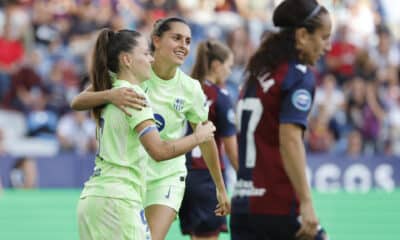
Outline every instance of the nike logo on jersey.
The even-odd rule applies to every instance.
[[[168,191],[166,195],[165,196],[166,199],[169,199],[170,198],[171,186],[170,186]]]

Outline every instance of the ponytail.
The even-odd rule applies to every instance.
[[[118,57],[121,52],[130,52],[137,44],[137,39],[140,35],[140,32],[129,30],[121,30],[117,32],[113,32],[112,30],[106,28],[101,31],[97,39],[92,57],[92,64],[90,72],[90,76],[93,85],[94,91],[104,91],[112,88],[112,80],[109,72],[118,73],[119,71],[119,62]],[[93,108],[93,114],[97,123],[99,123],[101,112],[104,105]]]
[[[90,75],[92,80],[94,91],[103,91],[111,88],[112,86],[111,78],[108,71],[108,46],[115,34],[112,30],[108,29],[103,29],[100,33],[96,42],[95,47],[93,54],[93,58],[91,70]],[[93,114],[96,121],[98,124],[100,117],[102,108],[105,106],[101,105],[94,108],[93,110]]]
[[[212,61],[216,60],[223,63],[228,59],[232,52],[226,45],[221,42],[214,40],[207,40],[201,42],[198,44],[196,60],[194,64],[193,68],[191,72],[191,77],[200,81],[201,84],[203,84],[205,80],[206,76],[210,72]]]
[[[207,41],[203,41],[198,44],[197,50],[196,59],[195,63],[191,72],[191,77],[200,81],[201,84],[203,84],[205,80],[206,74],[209,72],[210,64],[208,60],[209,50],[208,45],[209,47],[209,42]]]

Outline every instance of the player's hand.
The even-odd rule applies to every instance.
[[[195,137],[199,144],[210,140],[213,139],[214,135],[214,133],[216,129],[214,125],[211,121],[206,121],[208,122],[197,124],[196,128],[194,133]]]
[[[132,108],[137,110],[141,110],[142,108],[147,106],[146,100],[144,96],[137,94],[134,90],[130,88],[123,87],[121,88],[114,88],[110,90],[109,95],[109,101],[120,109],[126,114],[130,116],[132,115],[128,112],[128,108]]]
[[[300,206],[300,214],[301,226],[297,233],[296,234],[296,239],[303,240],[313,240],[317,234],[318,230],[319,223],[316,215],[311,201],[309,202],[301,203]]]
[[[217,196],[218,204],[217,204],[215,212],[216,216],[224,216],[230,213],[230,204],[228,196],[225,189],[219,191],[218,188],[216,192]]]

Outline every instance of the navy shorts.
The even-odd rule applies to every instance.
[[[230,222],[231,232],[231,240],[295,240],[295,236],[296,232],[300,229],[300,224],[297,219],[297,217],[291,216],[258,215],[238,214],[232,214]],[[315,240],[323,240],[325,235],[325,230],[321,228],[318,232]]]
[[[217,203],[215,186],[208,170],[189,170],[186,180],[186,187],[181,207],[179,212],[180,224],[181,230],[183,234],[188,234],[200,237],[216,236],[221,232],[227,232],[226,218],[215,216],[214,210],[215,210]]]

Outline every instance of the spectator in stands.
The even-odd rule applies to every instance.
[[[36,188],[37,184],[37,179],[38,175],[35,160],[29,157],[24,156],[16,159],[15,164],[12,169],[10,173],[10,178],[11,186],[14,188],[22,188],[26,189],[31,188]]]
[[[343,92],[337,88],[337,80],[333,74],[327,73],[329,74],[324,75],[322,79],[322,83],[317,89],[315,99],[313,112],[316,110],[322,105],[326,114],[326,118],[327,117],[329,121],[337,111],[343,109],[344,105],[344,101],[345,101]]]
[[[170,16],[176,15],[178,11],[177,1],[173,0],[159,0],[155,1],[144,1],[144,7],[147,11],[152,20],[152,22],[156,21],[158,19],[164,18]]]
[[[374,21],[377,20],[374,15],[372,4],[378,1],[352,0],[340,1],[345,3],[347,10],[346,15],[341,19],[342,23],[349,27],[349,41],[357,47],[366,47],[371,43],[375,25]],[[334,2],[339,2],[338,0]]]
[[[400,54],[399,49],[392,37],[392,36],[388,27],[384,25],[379,25],[376,29],[378,39],[378,43],[375,48],[370,49],[371,58],[378,69],[378,71],[383,71],[389,67],[395,67],[399,66],[400,62]]]
[[[346,114],[346,123],[350,129],[354,129],[353,128],[361,130],[363,128],[364,124],[363,111],[366,105],[366,96],[365,83],[363,79],[359,77],[356,77],[351,80],[350,86],[350,90],[346,99],[346,106],[345,110]]]
[[[70,110],[69,105],[69,101],[79,90],[79,82],[76,74],[72,65],[66,61],[61,60],[54,63],[47,78],[45,85],[49,92],[48,100],[49,104],[49,107],[53,110],[59,115],[63,114]]]
[[[228,11],[232,12],[236,12],[238,11],[237,7],[236,0],[224,0],[222,1],[217,1],[215,8],[216,13],[217,12]]]
[[[345,155],[350,157],[352,158],[356,158],[362,155],[363,151],[363,142],[362,137],[359,131],[355,130],[354,130],[350,132],[347,137],[347,147]]]
[[[35,137],[50,139],[55,139],[56,127],[57,127],[58,117],[56,113],[48,107],[48,90],[43,88],[33,88],[30,92],[30,101],[29,108],[26,112],[26,116],[28,131],[28,136]]]
[[[376,99],[376,95],[372,95],[371,92],[376,91],[369,86],[365,84],[365,80],[360,77],[355,77],[351,83],[350,89],[347,101],[346,112],[347,129],[355,129],[359,131],[362,136],[364,143],[365,150],[367,154],[372,154],[377,151],[379,146],[378,142],[380,134],[381,126],[381,121],[379,115],[375,112],[374,108],[378,106],[378,100]],[[382,114],[385,114],[383,110],[382,109]]]
[[[329,117],[326,105],[319,105],[317,113],[310,118],[308,136],[308,143],[310,152],[315,152],[326,153],[330,151],[334,143],[334,137],[329,127]]]
[[[238,11],[242,18],[246,21],[251,41],[254,46],[258,46],[261,42],[261,36],[266,27],[272,23],[269,22],[265,23],[265,19],[270,19],[272,16],[272,11],[270,11],[274,6],[274,0],[244,0],[238,1],[236,0]]]
[[[355,75],[360,76],[368,81],[370,81],[376,78],[376,76],[377,68],[375,63],[371,56],[371,55],[367,50],[363,49],[358,52],[357,57],[355,63]]]
[[[17,1],[10,1],[6,1],[3,11],[0,11],[0,19],[3,21],[0,21],[0,100],[2,100],[6,94],[11,84],[10,75],[16,71],[18,65],[22,60],[25,52],[22,40],[22,37],[19,29],[15,29],[15,27],[22,27],[25,23],[26,19],[21,16],[21,12],[18,6]]]
[[[74,111],[70,113],[63,116],[60,120],[57,129],[57,135],[60,145],[60,149],[66,151],[74,151],[79,153],[83,153],[94,152],[96,149],[96,143],[95,132],[96,126],[94,121],[88,117],[87,112],[79,111]]]
[[[331,51],[326,55],[326,63],[328,71],[334,73],[337,79],[340,86],[353,77],[354,73],[354,65],[356,58],[357,54],[357,50],[356,46],[351,43],[349,37],[349,31],[348,26],[342,25],[338,27],[338,31],[336,34],[336,38],[333,43]]]
[[[17,110],[23,112],[27,111],[29,108],[29,106],[32,102],[32,92],[35,89],[43,88],[42,80],[31,65],[27,64],[17,70],[16,73],[11,75],[11,85],[6,95],[3,103],[5,108],[10,109]]]

